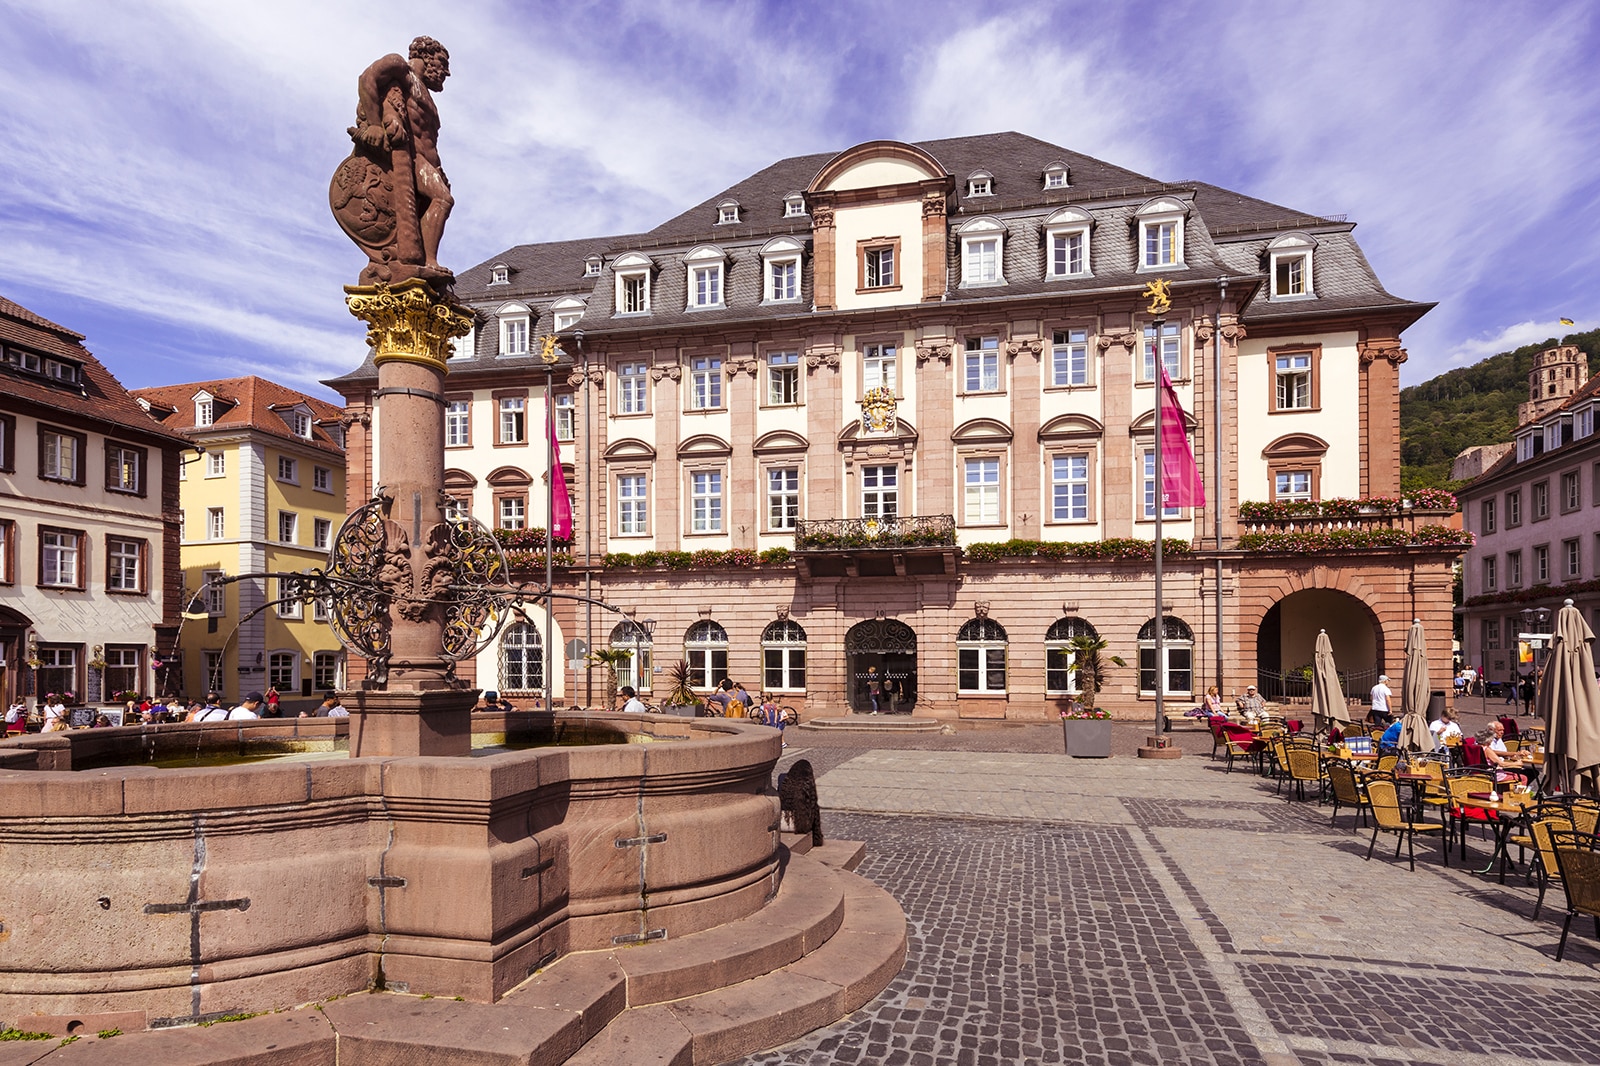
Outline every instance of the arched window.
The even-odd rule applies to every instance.
[[[798,623],[785,619],[771,622],[762,633],[763,663],[763,688],[767,691],[804,691],[807,635]]]
[[[973,693],[1003,693],[1006,689],[1006,657],[1007,635],[1005,629],[997,622],[984,618],[974,618],[967,622],[958,633],[958,691]]]
[[[610,635],[610,647],[614,650],[627,650],[633,653],[628,662],[617,665],[616,670],[619,685],[628,685],[643,693],[651,689],[652,663],[652,645],[651,638],[642,627],[630,621],[624,621],[615,626]]]
[[[1192,694],[1193,682],[1193,633],[1189,626],[1180,619],[1168,615],[1163,622],[1163,663],[1161,668],[1164,679],[1163,691],[1167,695],[1187,696]],[[1140,690],[1142,695],[1155,695],[1157,665],[1155,649],[1156,621],[1152,618],[1139,630]]]
[[[1045,639],[1046,661],[1046,692],[1051,695],[1076,695],[1079,690],[1075,666],[1075,656],[1070,643],[1078,637],[1098,638],[1098,634],[1092,625],[1082,618],[1073,616],[1060,618],[1048,629]]]
[[[690,666],[691,686],[700,689],[711,689],[727,675],[728,638],[725,630],[713,621],[700,621],[690,628],[685,639],[685,657]]]
[[[501,639],[500,652],[500,688],[509,692],[523,692],[544,689],[544,662],[541,638],[537,629],[529,623],[517,623],[507,627]]]

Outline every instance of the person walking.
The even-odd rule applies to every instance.
[[[1390,704],[1393,694],[1387,683],[1389,679],[1387,675],[1380,675],[1370,692],[1370,707],[1368,719],[1371,724],[1387,726],[1394,716]]]

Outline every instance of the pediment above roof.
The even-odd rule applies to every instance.
[[[857,145],[838,154],[822,167],[806,191],[811,193],[890,186],[949,178],[948,172],[933,156],[918,146],[897,141],[877,140]]]

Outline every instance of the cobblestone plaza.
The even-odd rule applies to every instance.
[[[750,1066],[839,1063],[907,1064],[1200,1063],[1600,1063],[1600,954],[1590,921],[1576,920],[1564,962],[1553,962],[1565,901],[1553,885],[1538,921],[1529,921],[1536,893],[1516,870],[1504,884],[1472,872],[1488,863],[1489,842],[1473,835],[1466,864],[1440,865],[1436,842],[1420,841],[1417,871],[1392,861],[1392,841],[1364,863],[1369,832],[1352,833],[1347,813],[1330,827],[1330,807],[1284,800],[1267,780],[1207,759],[1209,737],[1181,735],[1188,755],[1175,763],[1130,758],[1139,730],[1118,726],[1117,758],[1075,761],[1061,756],[1059,729],[1029,726],[917,738],[817,737],[793,732],[782,768],[804,756],[817,768],[828,836],[866,840],[868,856],[859,871],[895,894],[912,929],[906,968],[882,995],[857,1013],[803,1040],[744,1060]]]

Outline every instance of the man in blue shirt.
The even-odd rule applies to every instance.
[[[1402,720],[1397,718],[1385,729],[1379,741],[1379,753],[1397,752],[1402,726]]]

